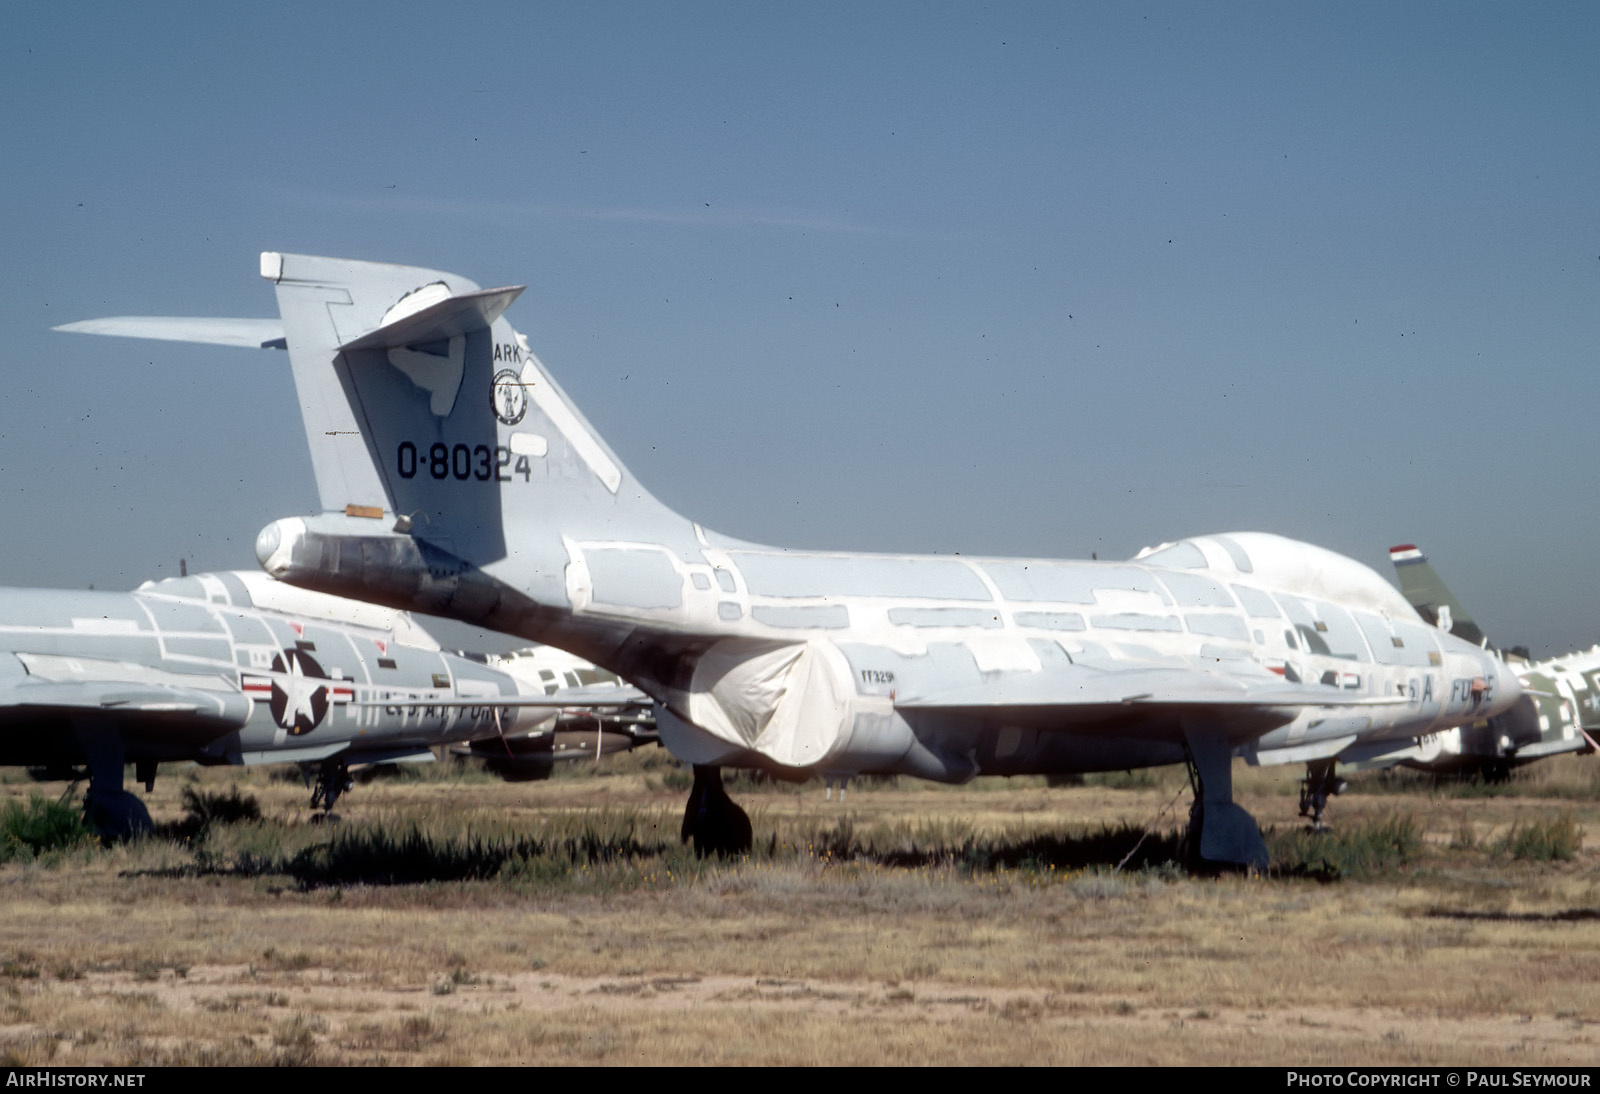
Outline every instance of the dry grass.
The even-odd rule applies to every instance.
[[[908,781],[852,787],[845,803],[824,802],[820,786],[746,786],[735,794],[754,814],[760,849],[746,861],[700,863],[675,843],[682,796],[658,753],[578,766],[547,783],[509,785],[442,765],[436,773],[358,785],[333,829],[304,822],[305,790],[264,774],[172,769],[150,798],[157,821],[179,822],[185,789],[225,794],[236,784],[260,803],[265,820],[214,826],[189,838],[67,852],[0,867],[0,1049],[16,1064],[259,1063],[1434,1063],[1527,1065],[1594,1062],[1600,1040],[1600,877],[1595,873],[1600,816],[1593,757],[1486,798],[1428,786],[1363,788],[1364,775],[1332,811],[1340,832],[1365,833],[1402,818],[1417,834],[1411,850],[1364,880],[1187,879],[1170,866],[1115,876],[1108,865],[1063,865],[1108,826],[1148,824],[1182,785],[1181,771],[1052,790],[1034,778],[943,788]],[[340,842],[367,864],[408,845],[412,864],[493,863],[463,880],[356,885],[325,869]],[[1239,770],[1240,798],[1283,841],[1293,827],[1295,772]],[[1548,842],[1581,837],[1570,859],[1514,856],[1515,834],[1538,830]],[[0,799],[24,801],[34,786],[9,782]]]

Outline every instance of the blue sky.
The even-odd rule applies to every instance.
[[[0,413],[1,581],[114,589],[190,568],[249,567],[261,525],[316,502],[285,355],[50,334],[52,324],[114,314],[273,315],[273,295],[255,271],[264,248],[405,262],[456,271],[485,285],[529,284],[510,317],[625,461],[660,498],[710,527],[749,539],[825,548],[1107,558],[1194,533],[1261,529],[1321,543],[1387,571],[1387,546],[1417,541],[1494,638],[1551,653],[1600,640],[1593,419],[1600,326],[1600,7],[1590,4],[935,4],[301,5],[11,4],[0,7],[1,244],[10,274],[0,309],[11,365]]]

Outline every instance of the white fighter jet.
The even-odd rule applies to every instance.
[[[281,320],[110,319],[69,327],[94,332],[288,349],[324,513],[275,521],[261,532],[256,553],[269,574],[296,585],[459,619],[561,647],[619,674],[651,697],[662,743],[697,769],[682,831],[702,853],[748,847],[750,822],[723,790],[719,768],[732,765],[796,774],[898,773],[957,783],[980,774],[1067,773],[1189,762],[1200,787],[1191,815],[1191,846],[1201,860],[1263,867],[1267,853],[1256,822],[1231,799],[1234,754],[1292,750],[1297,761],[1337,754],[1355,740],[1408,738],[1495,715],[1518,698],[1518,682],[1494,654],[1425,624],[1392,586],[1361,564],[1316,547],[1260,532],[1194,537],[1118,562],[864,554],[771,547],[712,532],[654,499],[582,416],[502,314],[522,289],[489,289],[437,270],[266,252],[260,273],[275,286]]]
[[[313,783],[312,807],[329,811],[350,784],[350,768],[382,763],[433,761],[433,747],[471,738],[490,754],[515,747],[525,756],[521,771],[535,770],[557,739],[562,709],[645,700],[631,689],[593,686],[575,673],[554,688],[471,657],[447,652],[405,612],[294,588],[257,572],[196,574],[146,583],[132,592],[0,588],[0,764],[33,766],[46,774],[76,779],[81,765],[90,775],[85,812],[101,833],[123,835],[149,828],[149,814],[139,799],[122,788],[128,762],[150,790],[160,761],[190,761],[208,765],[298,764]]]
[[[479,759],[492,771],[511,781],[529,781],[551,777],[556,761],[599,760],[602,756],[658,743],[648,699],[614,674],[552,646],[535,646],[498,655],[461,654],[515,679],[520,686],[543,694],[553,703],[574,696],[587,699],[555,708],[549,721],[540,721],[530,729],[477,737],[453,746],[453,754]]]

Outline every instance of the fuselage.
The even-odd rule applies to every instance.
[[[1522,698],[1511,709],[1490,721],[1451,729],[1419,739],[1416,749],[1398,756],[1399,763],[1430,770],[1480,770],[1494,777],[1516,766],[1559,754],[1593,751],[1595,734],[1600,731],[1600,647],[1536,663],[1510,663],[1522,686]]]
[[[1214,759],[1219,741],[1278,750],[1359,735],[1405,736],[1484,717],[1514,697],[1516,683],[1492,657],[1427,629],[1396,591],[1369,569],[1328,551],[1272,536],[1244,534],[1187,541],[1128,563],[873,555],[789,550],[732,540],[707,531],[654,498],[612,452],[503,314],[520,288],[485,289],[446,272],[266,251],[260,270],[274,284],[323,504],[319,516],[274,521],[258,538],[257,555],[269,574],[308,588],[461,619],[563,648],[619,674],[656,700],[662,741],[692,763],[768,766],[791,771],[900,772],[956,780],[982,772],[1066,771],[1172,762],[1199,747]]]
[[[1226,685],[1267,677],[1327,692],[1330,701],[1251,707],[1221,722],[1221,730],[1248,758],[1280,762],[1333,755],[1354,741],[1402,740],[1481,721],[1509,707],[1521,690],[1497,656],[1427,625],[1397,591],[1368,567],[1322,548],[1258,532],[1201,537],[1166,546],[1128,562],[873,555],[783,550],[723,538],[694,526],[692,536],[639,541],[562,536],[555,544],[528,543],[478,570],[466,567],[452,595],[485,608],[475,621],[573,650],[630,680],[658,701],[657,725],[667,746],[688,762],[803,771],[901,773],[952,782],[978,775],[1110,770],[1183,761],[1185,708],[1131,692],[1120,701],[939,705],[940,695],[1027,690],[1063,673],[1116,680],[1202,673]],[[297,517],[274,526],[275,544],[262,555],[270,571],[334,592],[372,597],[416,587],[415,564],[398,555],[386,570],[346,569],[336,576],[295,566],[296,557],[323,557],[319,533]]]
[[[575,620],[598,617],[713,637],[687,681],[655,680],[679,724],[662,724],[669,747],[701,762],[740,762],[753,749],[782,764],[840,769],[905,770],[947,779],[971,774],[1126,767],[1182,759],[1180,740],[1148,709],[1117,705],[1076,709],[1019,703],[985,713],[917,713],[918,700],[1012,680],[1019,689],[1065,663],[1108,670],[1196,670],[1231,674],[1274,673],[1288,682],[1325,686],[1337,702],[1306,708],[1267,730],[1241,719],[1236,736],[1257,751],[1308,747],[1345,738],[1406,738],[1486,718],[1511,705],[1519,686],[1497,657],[1425,624],[1392,586],[1365,566],[1323,549],[1269,535],[1245,533],[1184,540],[1126,563],[830,554],[708,543],[698,564],[671,559],[658,546],[570,541],[566,580]],[[941,738],[976,742],[953,751],[925,746]],[[1161,739],[1172,741],[1171,756],[1158,760]],[[775,712],[756,725],[780,688]],[[786,705],[798,706],[784,727]]]

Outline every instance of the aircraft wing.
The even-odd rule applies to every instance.
[[[46,715],[97,715],[137,723],[159,722],[168,727],[185,729],[208,740],[243,726],[248,719],[252,702],[234,684],[218,675],[169,673],[138,664],[97,659],[20,653],[16,655],[28,674],[0,682],[0,720],[33,720]]]
[[[1197,710],[1212,716],[1233,716],[1257,726],[1288,723],[1304,707],[1400,706],[1408,701],[1402,696],[1371,697],[1329,686],[1290,683],[1264,672],[1260,678],[1181,667],[1154,667],[1119,670],[1072,664],[1069,669],[1002,677],[993,681],[944,692],[897,698],[897,709],[993,715],[998,709],[1019,720],[1047,727],[1092,729],[1097,723],[1120,728],[1127,718],[1143,718],[1161,711]]]
[[[641,691],[631,686],[581,686],[561,689],[551,695],[490,696],[442,699],[398,697],[379,701],[361,701],[353,705],[379,707],[421,705],[452,708],[535,708],[564,709],[574,707],[599,708],[621,708],[650,705],[651,699]]]
[[[29,707],[146,713],[216,715],[225,710],[226,704],[217,702],[217,697],[209,693],[170,687],[99,681],[69,683],[25,682],[0,689],[0,706]]]

